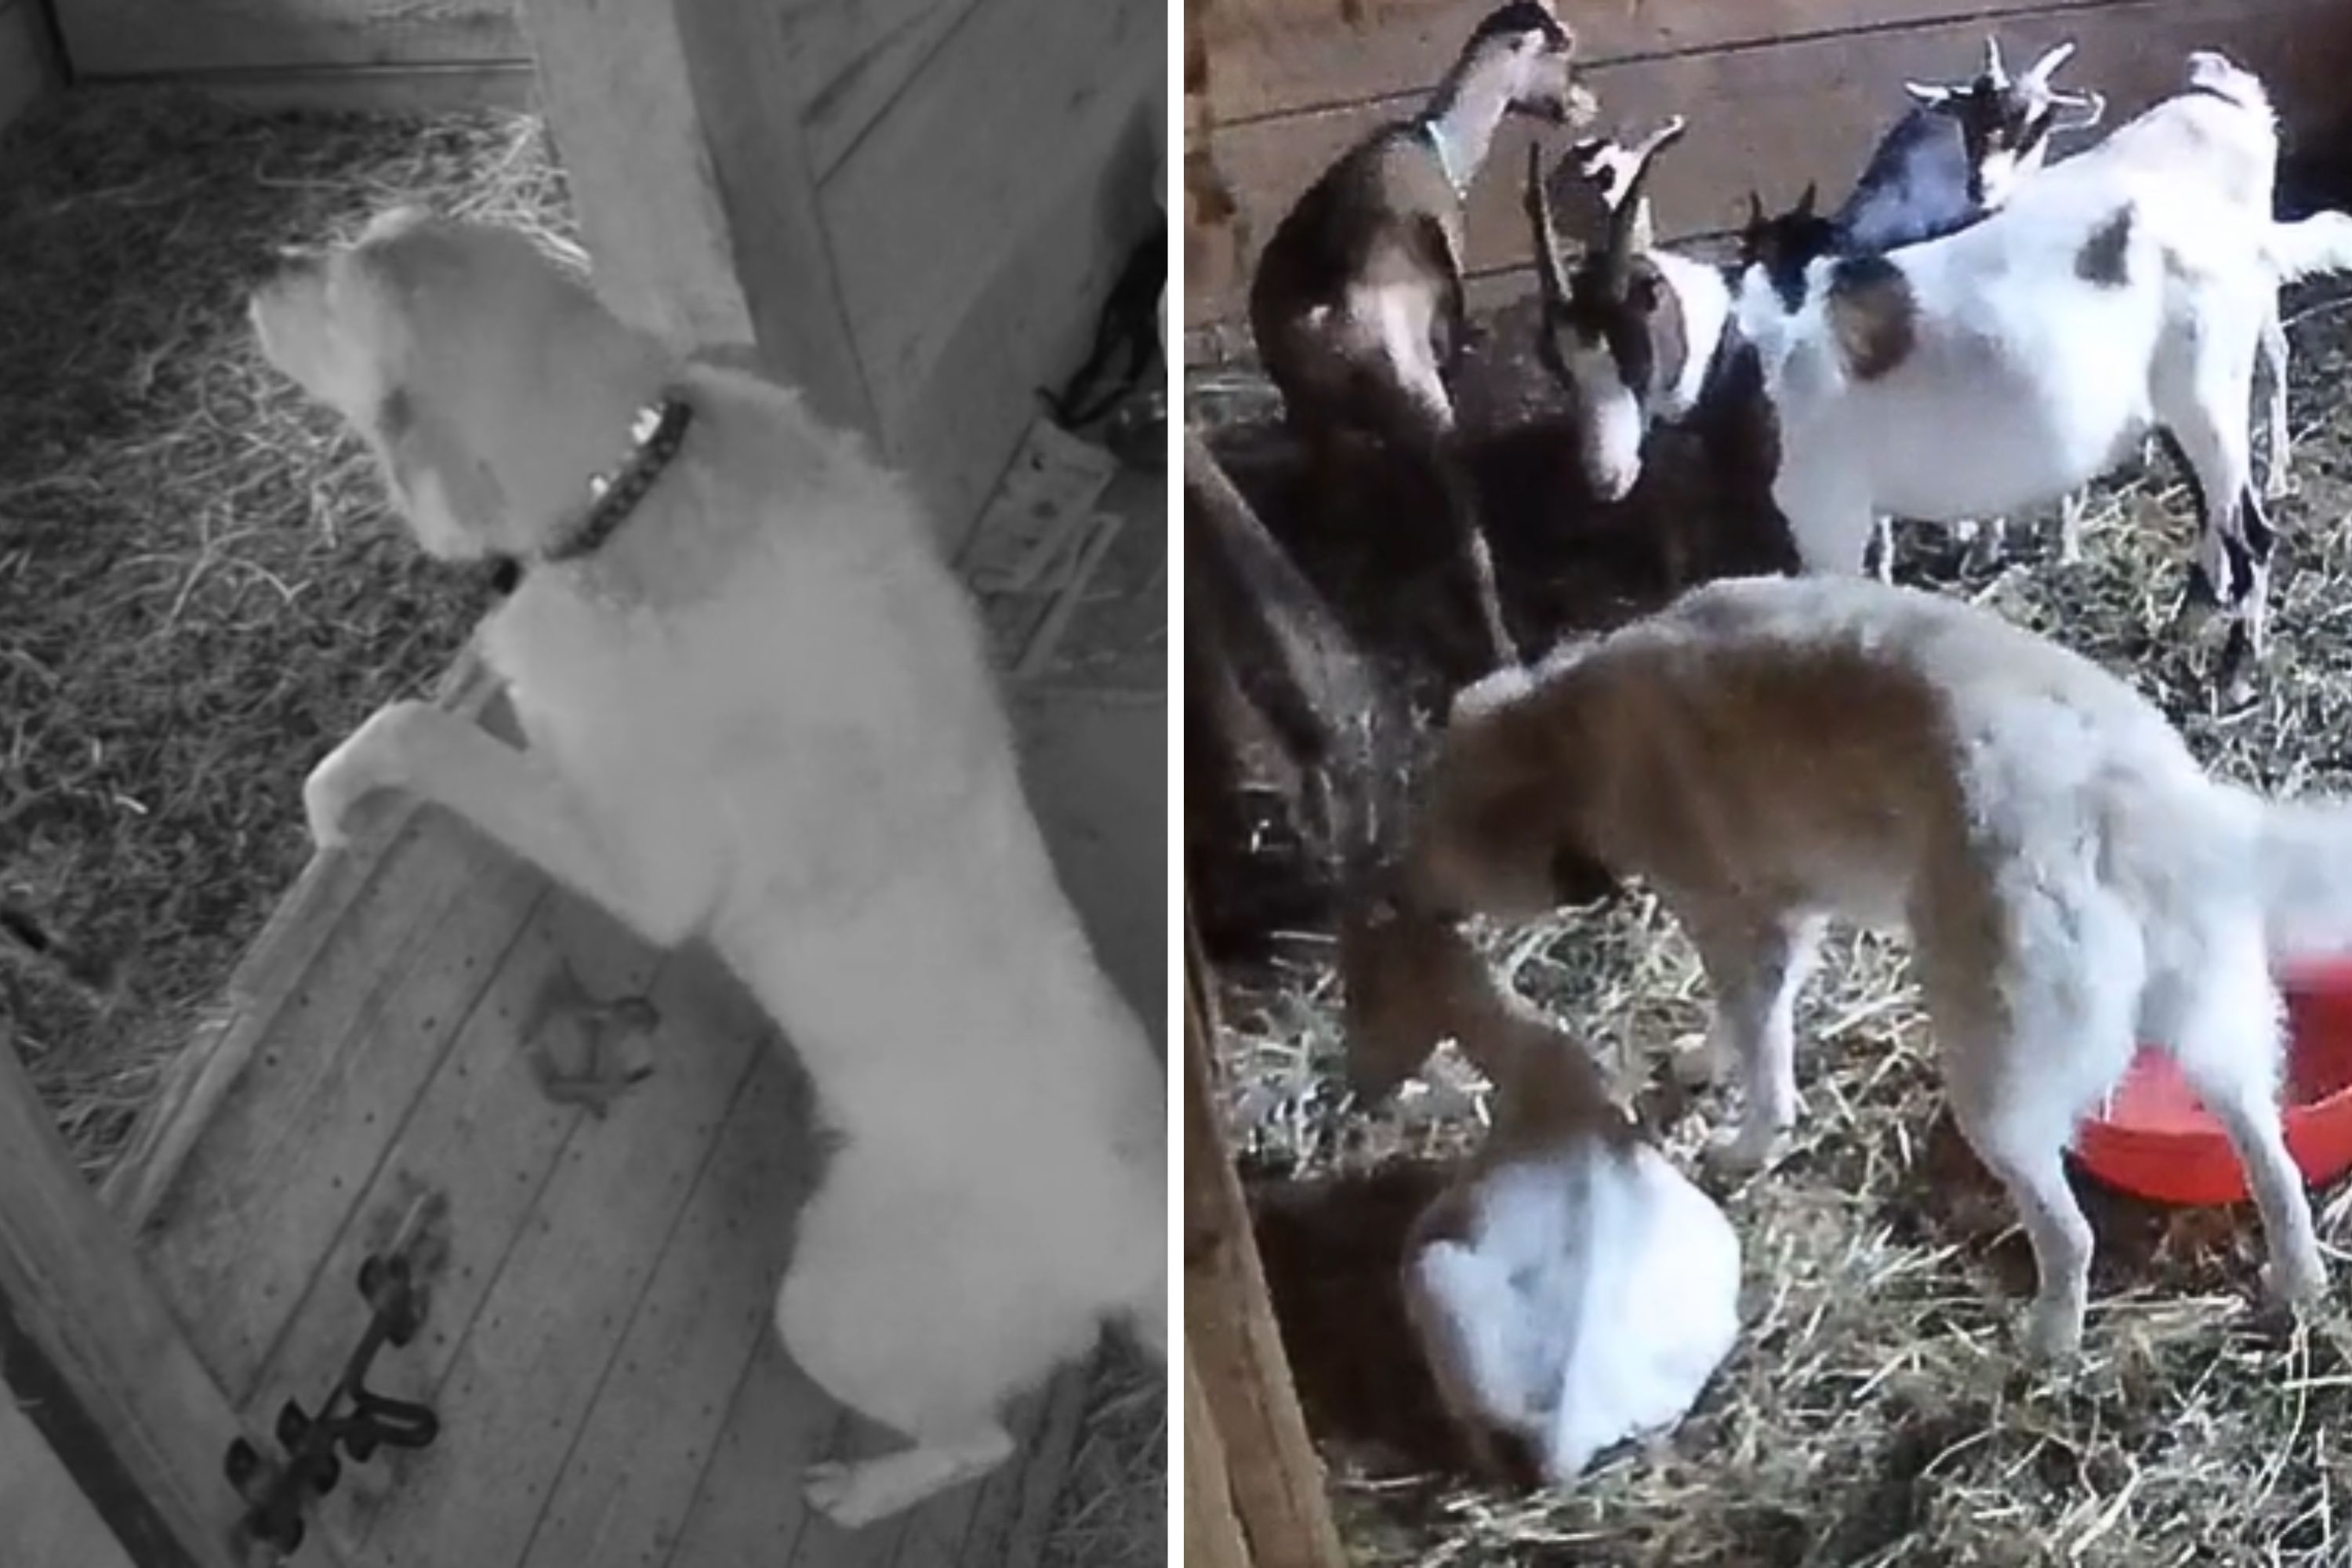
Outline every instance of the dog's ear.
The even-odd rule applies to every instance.
[[[506,504],[504,490],[487,461],[467,442],[455,423],[404,388],[394,387],[378,404],[373,432],[400,504],[433,553],[447,556],[478,554],[494,548]]]

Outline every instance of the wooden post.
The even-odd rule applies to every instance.
[[[598,289],[617,311],[687,344],[757,346],[764,371],[802,392],[823,418],[878,438],[875,409],[835,277],[778,6],[721,0],[521,0],[520,14],[537,57],[541,98],[594,263]]]
[[[226,1447],[243,1431],[236,1414],[171,1314],[125,1234],[82,1177],[5,1034],[0,1034],[0,1380],[140,1568],[239,1568],[245,1557],[235,1530],[244,1505],[223,1473]],[[335,1561],[313,1531],[297,1562],[322,1565]]]
[[[1221,1568],[1341,1568],[1346,1561],[1330,1515],[1319,1462],[1306,1429],[1256,1252],[1241,1187],[1212,1108],[1211,1051],[1216,1026],[1211,979],[1188,907],[1186,911],[1185,1142],[1186,1521],[1203,1537],[1197,1544],[1187,1533],[1190,1563]]]

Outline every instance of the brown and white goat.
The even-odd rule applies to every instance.
[[[1464,200],[1504,116],[1516,112],[1563,125],[1591,119],[1592,100],[1572,79],[1573,36],[1545,0],[1511,0],[1486,16],[1416,117],[1381,127],[1349,150],[1309,187],[1278,226],[1258,261],[1250,293],[1251,329],[1265,371],[1282,395],[1289,424],[1319,468],[1344,430],[1367,432],[1429,468],[1442,487],[1495,658],[1507,664],[1517,657],[1503,618],[1490,550],[1479,522],[1473,487],[1454,449],[1455,420],[1446,380],[1466,339],[1463,279]]]
[[[1696,589],[1663,612],[1523,671],[1497,672],[1457,698],[1411,838],[1398,897],[1423,918],[1532,918],[1641,877],[1697,946],[1715,1007],[1711,1040],[1743,1079],[1745,1116],[1720,1152],[1736,1168],[1765,1162],[1798,1113],[1792,1009],[1827,920],[1906,931],[1958,1127],[2019,1206],[2040,1277],[2027,1339],[2039,1352],[2070,1352],[2082,1331],[2094,1236],[2068,1185],[2063,1152],[2080,1117],[2122,1078],[2142,1039],[2167,1049],[2225,1130],[2251,1177],[2278,1295],[2304,1301],[2326,1285],[2308,1202],[2280,1129],[2281,1015],[2273,962],[2352,946],[2352,801],[2278,803],[2208,775],[2157,707],[2091,661],[1969,603],[1849,575],[1722,579]]]
[[[1458,928],[1401,908],[1359,917],[1342,934],[1350,1070],[1360,1087],[1392,1083],[1450,1037],[1495,1083],[1496,1111],[1489,1137],[1408,1232],[1401,1276],[1406,1310],[1442,1397],[1482,1470],[1506,1474],[1494,1437],[1498,1432],[1528,1444],[1546,1483],[1565,1487],[1615,1443],[1671,1426],[1685,1415],[1738,1339],[1741,1247],[1724,1212],[1669,1163],[1610,1098],[1596,1065],[1580,1043],[1503,986]]]

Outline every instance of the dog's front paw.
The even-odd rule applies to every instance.
[[[305,782],[303,795],[306,817],[312,842],[321,852],[345,847],[363,826],[362,807],[373,795],[404,785],[408,777],[404,736],[425,705],[404,701],[382,708],[315,767]]]
[[[327,756],[305,779],[303,802],[310,836],[315,847],[320,853],[343,848],[350,840],[348,824],[359,798],[371,790],[351,764],[347,746]]]

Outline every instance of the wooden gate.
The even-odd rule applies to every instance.
[[[780,1350],[769,1314],[815,1161],[803,1080],[760,1012],[705,952],[659,953],[440,812],[410,810],[365,852],[315,860],[231,982],[226,1013],[100,1202],[83,1188],[24,1084],[0,1085],[6,1179],[0,1289],[17,1342],[7,1380],[141,1565],[246,1562],[243,1500],[225,1468],[235,1439],[282,1459],[288,1403],[317,1415],[375,1314],[359,1282],[370,1258],[411,1264],[424,1304],[418,1332],[374,1356],[367,1388],[433,1410],[440,1430],[429,1446],[351,1463],[310,1514],[298,1563],[391,1568],[770,1563],[994,1564],[1034,1557],[1078,1413],[1076,1373],[1022,1412],[1023,1455],[1001,1472],[865,1532],[842,1532],[803,1507],[797,1475],[811,1459],[891,1446],[812,1386]],[[565,1090],[599,1056],[651,1068],[608,1104]],[[652,1029],[631,1042],[583,1002],[628,994],[651,1001]],[[480,679],[464,679],[445,700],[511,735]]]

